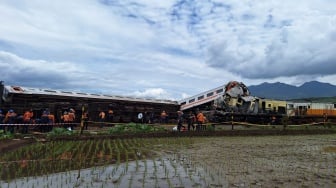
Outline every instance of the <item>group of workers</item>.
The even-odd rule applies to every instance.
[[[100,117],[98,119],[100,123],[100,128],[102,128],[108,124],[112,124],[114,119],[114,113],[112,109],[109,109],[106,116],[106,113],[104,111],[100,111],[98,116]],[[86,127],[85,129],[87,130],[87,125],[84,127]]]
[[[43,110],[41,116],[37,117],[37,116],[32,109],[30,109],[24,112],[23,115],[17,115],[13,109],[8,110],[8,111],[5,115],[0,108],[0,131],[14,133],[16,126],[17,131],[24,134],[28,133],[29,126],[33,124],[37,124],[40,131],[43,132],[50,132],[55,124],[55,116],[47,109]],[[206,122],[206,118],[201,111],[194,113],[191,111],[186,115],[181,111],[177,111],[177,127],[178,131],[182,131],[187,130],[189,131],[194,130],[198,131],[206,129],[205,122]],[[72,131],[76,125],[76,114],[75,109],[71,108],[62,112],[59,120],[57,121],[61,124],[57,124]],[[107,112],[99,111],[98,118],[98,123],[101,128],[114,123],[114,114],[112,109],[109,109]],[[138,120],[142,123],[154,123],[154,113],[145,112],[138,115]],[[82,115],[83,127],[86,131],[88,129],[89,115],[86,110]],[[168,113],[163,110],[160,114],[160,123],[164,124],[168,124]],[[187,123],[187,128],[182,124]]]
[[[186,121],[183,120],[186,119],[188,126],[187,130],[189,131],[193,130],[195,130],[195,126],[196,127],[196,131],[206,130],[206,118],[204,114],[200,111],[196,112],[198,113],[193,113],[191,110],[187,116],[186,117],[182,111],[177,111],[178,118],[177,119],[177,130],[180,131],[185,131],[186,129],[186,127],[182,124]],[[196,123],[196,126],[195,125]]]
[[[40,132],[48,132],[52,130],[53,126],[55,123],[55,117],[48,109],[44,109],[42,112],[41,116],[39,116],[35,115],[33,109],[26,110],[22,115],[18,115],[13,109],[8,110],[8,111],[5,115],[1,109],[0,110],[0,131],[14,133],[16,127],[16,132],[20,132],[24,134],[28,134],[29,126],[35,124],[36,125]],[[75,125],[74,120],[75,122],[75,111],[71,108],[68,113],[66,110],[64,113],[61,117],[61,122],[65,124],[63,124],[65,128],[68,128],[73,129],[74,125]]]

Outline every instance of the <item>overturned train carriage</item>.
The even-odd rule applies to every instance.
[[[182,111],[202,111],[211,122],[225,122],[236,121],[263,124],[297,124],[317,122],[336,122],[336,104],[330,103],[320,103],[308,102],[304,103],[270,99],[265,99],[251,96],[249,90],[242,82],[232,81],[227,84],[222,86],[202,93],[179,101]]]
[[[61,122],[61,117],[63,113],[71,108],[76,111],[76,119],[79,123],[82,112],[82,106],[88,113],[91,121],[98,121],[98,116],[100,111],[104,111],[106,114],[109,109],[113,109],[114,115],[113,122],[134,122],[138,121],[138,114],[142,113],[151,117],[154,121],[159,121],[160,112],[164,110],[168,113],[170,119],[172,120],[176,118],[176,111],[179,110],[179,106],[176,101],[140,98],[120,96],[111,95],[93,94],[78,92],[63,91],[47,89],[42,89],[5,85],[1,81],[0,88],[0,94],[1,98],[0,103],[0,109],[6,112],[7,110],[12,109],[19,115],[22,115],[26,110],[33,109],[34,113],[34,118],[39,118],[45,109],[48,109],[55,117],[56,122]]]

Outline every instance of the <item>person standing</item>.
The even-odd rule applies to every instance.
[[[5,126],[3,125],[5,117],[2,110],[0,108],[0,130],[3,130],[5,133]]]
[[[102,110],[99,114],[99,115],[100,128],[103,128],[105,120],[105,112],[103,111]]]
[[[85,130],[88,130],[88,127],[89,115],[87,111],[83,113],[83,126]]]
[[[69,125],[71,130],[74,130],[74,124],[76,116],[75,115],[75,110],[71,108],[70,109],[68,115],[69,116],[69,120],[67,121],[69,121]]]
[[[64,128],[67,128],[69,120],[69,116],[67,111],[64,111],[63,116],[61,118],[63,125]]]
[[[29,109],[31,110],[25,112],[23,116],[23,125],[24,123],[22,131],[23,134],[27,134],[28,132],[29,124],[32,124],[33,120],[32,117],[33,119],[34,114],[32,109]]]
[[[48,117],[49,120],[48,131],[51,131],[52,130],[55,123],[55,116],[49,112]]]
[[[203,127],[204,120],[204,116],[202,112],[200,111],[199,111],[196,117],[197,121],[197,123],[196,130],[200,131]]]
[[[41,123],[40,127],[40,131],[43,132],[47,132],[48,130],[49,118],[48,116],[49,112],[48,110],[44,110],[40,119],[40,123]]]
[[[15,110],[10,109],[7,113],[5,119],[5,123],[9,124],[8,125],[8,131],[12,133],[13,135],[14,131],[14,125],[11,125],[16,123],[16,116],[17,116],[15,112],[13,111]]]
[[[183,112],[182,111],[178,111],[177,113],[178,115],[177,122],[178,120],[177,127],[178,131],[181,131],[182,126],[184,130],[185,128],[185,126],[183,124]]]
[[[161,116],[161,123],[167,123],[167,114],[165,110],[164,109],[161,113],[160,118]]]
[[[195,128],[194,124],[196,120],[196,118],[194,114],[194,112],[193,114],[191,110],[189,113],[188,120],[188,130],[189,132],[192,126],[192,130],[196,129]]]
[[[114,113],[112,109],[109,109],[108,111],[107,118],[109,123],[113,123],[114,115]]]

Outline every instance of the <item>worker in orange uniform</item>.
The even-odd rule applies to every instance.
[[[74,130],[74,124],[76,116],[75,115],[75,110],[71,108],[70,109],[68,114],[69,118],[68,123],[69,123],[69,127],[68,128],[70,127],[71,130]]]
[[[105,120],[105,112],[103,111],[102,110],[99,114],[99,115],[100,128],[103,128]]]
[[[197,123],[196,130],[198,131],[202,130],[200,129],[203,128],[203,124],[205,120],[203,113],[200,111],[199,111],[196,117],[197,121]]]
[[[24,126],[23,124],[22,132],[23,134],[27,134],[28,132],[29,123],[30,124],[34,123],[33,122],[33,118],[34,114],[32,109],[31,109],[27,111],[26,111],[23,116],[23,120]]]
[[[62,118],[61,116],[62,123],[64,123],[63,127],[66,128],[67,128],[67,125],[69,121],[69,116],[67,111],[64,111]]]
[[[51,131],[52,130],[55,123],[55,116],[53,114],[49,113],[48,116],[50,126],[49,124],[48,129],[48,131]]]

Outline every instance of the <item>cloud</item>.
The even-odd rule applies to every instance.
[[[0,51],[0,68],[2,71],[1,79],[5,80],[7,84],[20,85],[24,85],[32,87],[42,87],[42,86],[50,88],[70,88],[76,84],[71,81],[73,80],[77,80],[82,78],[83,70],[79,67],[73,64],[66,62],[48,62],[41,60],[30,60],[24,59],[10,53]]]
[[[243,81],[248,85],[271,80],[297,83],[311,80],[321,80],[334,77],[336,41],[336,2],[324,0],[292,1],[241,1],[229,0],[224,2],[216,0],[203,1],[185,0],[164,1],[142,0],[82,0],[45,2],[40,0],[12,1],[0,2],[0,65],[3,81],[21,85],[67,89],[110,94],[127,95],[134,94],[142,96],[146,94],[153,98],[154,89],[163,89],[160,95],[172,98],[193,95],[224,84],[231,80]]]
[[[171,99],[171,96],[169,96],[168,92],[161,88],[149,88],[147,89],[146,89],[142,91],[137,91],[131,94],[132,96],[141,97],[145,97],[143,98],[149,97],[149,98],[166,99]]]
[[[303,6],[303,10],[299,10],[294,9],[290,12],[281,10],[276,10],[272,11],[268,14],[261,15],[255,9],[255,13],[246,20],[254,24],[251,26],[243,24],[239,20],[237,23],[240,27],[233,31],[230,38],[222,39],[209,46],[207,65],[217,68],[221,68],[244,77],[253,79],[264,78],[275,78],[283,76],[291,77],[295,76],[316,75],[332,75],[336,73],[336,55],[334,52],[336,49],[336,41],[334,37],[336,29],[335,24],[336,18],[335,13],[325,12],[326,7],[313,7],[312,1],[309,1],[307,6]],[[255,20],[265,20],[262,25]],[[269,5],[271,10],[271,3],[265,3],[264,7]],[[304,14],[296,14],[297,11]],[[315,10],[313,8],[322,8]],[[234,16],[239,18],[239,15]]]

